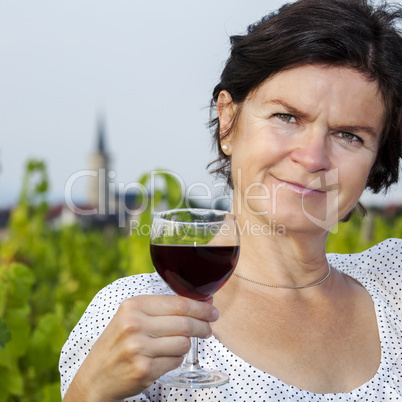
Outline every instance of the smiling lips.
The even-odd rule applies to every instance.
[[[280,183],[281,186],[286,187],[298,194],[305,196],[323,195],[325,194],[332,189],[330,188],[323,188],[321,178],[317,178],[311,181],[307,184],[303,184],[295,182],[279,179],[274,176],[276,180]]]
[[[301,194],[305,196],[308,195],[321,194],[325,194],[327,190],[319,189],[310,186],[306,186],[301,184],[284,181],[280,181],[284,184],[284,186],[289,188],[295,192],[299,194]]]
[[[320,196],[325,195],[329,192],[334,191],[338,191],[338,186],[336,181],[331,180],[331,177],[317,177],[308,181],[304,180],[305,184],[294,181],[279,178],[271,173],[270,175],[274,178],[277,183],[277,189],[284,187],[288,188],[295,193],[304,196],[302,197]]]

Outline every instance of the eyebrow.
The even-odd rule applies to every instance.
[[[296,108],[285,101],[280,99],[275,99],[271,100],[268,100],[262,103],[267,104],[271,104],[283,106],[289,114],[291,114],[301,118],[307,118],[308,114]]]
[[[343,125],[341,126],[331,127],[331,130],[342,132],[357,133],[362,132],[367,134],[375,138],[379,136],[373,127],[369,126],[355,125]],[[295,115],[297,117],[304,119],[308,118],[309,116],[308,114],[300,110],[281,99],[272,99],[262,102],[265,104],[271,104],[283,106],[289,114]]]

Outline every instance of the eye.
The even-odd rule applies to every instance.
[[[342,140],[348,143],[354,143],[358,142],[362,143],[363,141],[361,138],[353,134],[345,132],[342,132],[337,135],[342,139]]]
[[[278,113],[274,115],[279,119],[288,123],[292,123],[296,122],[296,118],[293,115],[284,113]]]

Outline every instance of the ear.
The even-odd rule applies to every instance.
[[[230,127],[233,119],[235,115],[236,107],[229,92],[224,90],[219,93],[218,99],[216,105],[219,122],[220,129],[220,133],[221,139],[225,133]],[[231,137],[232,132],[230,135],[225,137],[225,141],[230,143]]]

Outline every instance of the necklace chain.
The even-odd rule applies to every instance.
[[[285,285],[274,285],[260,282],[243,276],[236,273],[233,273],[233,275],[241,279],[260,285],[274,288],[293,289],[299,289],[311,287],[316,286],[322,283],[330,276],[331,270],[331,266],[327,261],[328,267],[328,272],[323,278],[316,282],[310,284],[304,285],[287,286]]]

